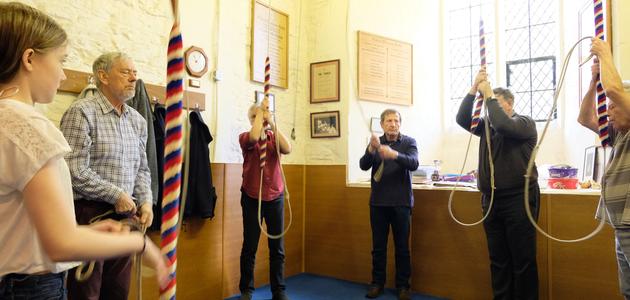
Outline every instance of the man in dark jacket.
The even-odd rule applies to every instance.
[[[532,118],[516,114],[513,110],[514,97],[508,89],[498,88],[493,90],[487,80],[486,69],[482,68],[477,75],[474,84],[462,102],[457,115],[457,123],[466,130],[470,130],[471,116],[475,95],[479,91],[487,103],[488,113],[479,123],[472,133],[480,137],[477,185],[482,194],[482,206],[484,214],[489,208],[491,189],[489,151],[486,141],[489,137],[494,169],[494,178],[495,186],[494,203],[490,213],[484,223],[491,265],[492,284],[494,299],[538,299],[538,281],[536,259],[536,230],[528,219],[524,205],[524,177],[531,154],[537,142],[537,133],[535,123]],[[529,203],[533,216],[537,219],[539,206],[540,192],[537,182],[537,171],[535,166],[530,180]],[[489,122],[489,136],[486,135],[485,122]]]
[[[386,278],[387,243],[390,225],[394,236],[396,265],[396,284],[399,299],[404,300],[410,299],[409,286],[409,280],[411,273],[409,242],[411,215],[411,210],[413,206],[413,193],[411,183],[411,172],[418,168],[418,152],[416,142],[413,138],[400,134],[401,115],[397,110],[387,109],[381,115],[381,120],[380,124],[384,132],[383,136],[379,137],[372,135],[370,142],[363,156],[360,160],[360,169],[365,170],[372,169],[370,205],[370,220],[372,231],[372,283],[366,297],[375,298],[382,294]]]

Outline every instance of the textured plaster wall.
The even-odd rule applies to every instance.
[[[262,84],[250,81],[251,10],[252,0],[215,0],[211,1],[192,0],[180,1],[181,27],[185,49],[192,45],[198,46],[204,49],[209,59],[209,72],[200,79],[201,87],[187,89],[206,94],[206,110],[202,113],[214,137],[214,141],[211,145],[211,158],[213,162],[241,162],[242,158],[237,138],[239,133],[250,128],[246,113],[253,100],[255,90],[262,90]],[[140,76],[145,82],[165,85],[166,46],[172,22],[170,1],[141,0],[137,1],[66,1],[27,0],[23,1],[49,14],[63,26],[70,36],[69,58],[66,68],[90,73],[92,61],[100,54],[109,51],[125,51],[133,57]],[[288,89],[272,88],[271,92],[275,94],[279,128],[289,136],[294,127],[296,139],[293,143],[293,153],[283,159],[285,163],[304,164],[304,149],[308,134],[308,114],[306,110],[308,86],[308,62],[305,56],[307,49],[305,24],[301,22],[303,1],[273,0],[271,6],[289,15],[289,62],[290,80]],[[66,107],[74,100],[74,95],[59,94],[54,104],[38,107],[57,124]],[[213,78],[214,69],[220,74],[221,80],[216,82]]]
[[[415,138],[419,145],[421,164],[431,164],[435,158],[444,161],[444,171],[459,171],[468,137],[463,131],[447,122],[441,103],[443,85],[441,72],[443,61],[441,17],[444,7],[439,1],[389,0],[272,0],[271,5],[289,15],[289,64],[290,80],[288,89],[271,88],[275,95],[279,128],[288,135],[295,129],[294,152],[283,159],[286,164],[347,164],[350,181],[368,176],[358,168],[358,160],[363,152],[369,132],[369,118],[378,116],[383,109],[393,107],[400,110],[403,117],[402,132]],[[237,135],[250,127],[245,113],[252,102],[255,90],[262,90],[262,84],[250,81],[251,11],[252,0],[191,0],[180,2],[182,31],[185,49],[192,45],[202,47],[209,58],[209,72],[201,78],[201,88],[188,88],[193,91],[204,93],[206,98],[206,110],[203,115],[215,139],[211,146],[211,158],[213,162],[233,163],[242,161]],[[166,44],[172,20],[169,1],[142,0],[132,1],[70,1],[22,0],[52,15],[69,32],[70,44],[67,68],[89,73],[92,61],[101,53],[108,51],[125,51],[134,58],[141,78],[150,83],[165,85]],[[357,75],[356,46],[358,29],[364,31],[412,43],[414,58],[414,104],[410,106],[395,106],[359,100],[357,96]],[[560,118],[551,127],[547,143],[541,149],[538,164],[565,162],[581,167],[584,147],[598,142],[593,135],[575,124],[578,106],[577,79],[570,68],[564,93],[560,100]],[[309,104],[309,63],[340,58],[340,102]],[[627,1],[613,0],[614,49],[616,62],[624,79],[630,79],[630,48],[626,32],[630,25],[623,16],[630,14],[630,5]],[[310,137],[310,114],[315,112],[340,110],[341,138],[314,139]],[[565,4],[558,7],[565,19],[559,26],[564,35],[561,45],[563,56],[574,41],[577,19],[574,5]],[[75,95],[59,94],[55,103],[39,107],[56,123]],[[477,142],[474,138],[467,169],[475,168]],[[213,80],[213,70],[218,70],[221,80]]]

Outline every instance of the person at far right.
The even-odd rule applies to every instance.
[[[600,77],[603,89],[609,101],[608,106],[609,120],[608,133],[613,150],[602,181],[602,187],[600,203],[596,215],[597,219],[607,218],[606,220],[614,229],[620,291],[625,299],[630,299],[630,241],[630,203],[627,191],[630,186],[630,137],[628,133],[630,128],[630,93],[624,90],[622,81],[613,63],[610,46],[605,42],[595,37],[592,41],[591,52],[600,61],[591,67],[592,77],[588,92],[585,95],[581,104],[578,122],[583,126],[598,134],[599,129],[596,105],[596,98],[597,78]]]

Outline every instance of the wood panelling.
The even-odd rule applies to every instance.
[[[240,202],[240,195],[241,197],[240,187],[242,183],[242,165],[238,164],[225,164],[225,191],[224,212],[223,249],[224,253],[223,262],[223,285],[222,292],[224,298],[238,292],[239,279],[240,275],[240,254],[242,243],[242,216]],[[258,247],[260,251],[265,251],[265,247]],[[263,255],[256,255],[262,259]],[[261,261],[257,259],[257,264]],[[262,278],[256,277],[260,280]]]
[[[285,169],[290,195],[293,223],[285,239],[286,256],[285,275],[290,276],[303,271],[363,283],[371,281],[371,232],[369,220],[369,188],[346,187],[346,166],[316,166],[286,165]],[[412,216],[411,248],[412,252],[412,289],[417,292],[455,299],[491,299],[489,263],[485,234],[481,225],[466,227],[457,224],[448,216],[447,205],[449,191],[414,190],[415,204]],[[213,177],[218,196],[215,219],[211,220],[187,220],[179,241],[178,256],[178,296],[182,299],[222,299],[238,293],[240,254],[242,242],[242,220],[240,204],[240,192],[242,168],[240,164],[212,164]],[[603,231],[589,241],[569,244],[553,242],[539,234],[537,241],[540,299],[619,299],[613,232],[607,224]],[[593,230],[598,224],[593,218],[598,196],[542,195],[539,223],[541,227],[562,238],[576,238]],[[480,195],[476,192],[457,192],[453,205],[455,215],[467,223],[481,218]],[[261,237],[256,263],[256,287],[268,283],[268,252],[266,239]],[[152,270],[144,268],[143,299],[157,299],[158,292]],[[390,237],[388,253],[387,285],[393,288],[394,268],[393,244]],[[285,205],[285,226],[289,218],[288,205]],[[154,233],[151,237],[159,241],[159,233]],[[133,289],[130,298],[135,298]]]
[[[212,164],[213,183],[217,192],[217,202],[215,210],[215,216],[212,220],[186,219],[179,237],[178,248],[177,296],[182,299],[221,299],[238,293],[238,283],[240,275],[240,252],[242,244],[242,217],[240,204],[242,164]],[[303,208],[304,194],[303,190],[304,180],[303,176],[304,165],[288,165],[284,167],[290,194],[291,207],[293,211],[293,223],[285,238],[286,257],[285,276],[290,276],[303,272],[302,255],[303,227],[304,223]],[[261,238],[256,263],[256,287],[269,283],[268,247],[266,239]],[[159,299],[159,292],[152,269],[143,267],[143,299]],[[133,281],[129,299],[136,299],[135,283]],[[149,234],[153,241],[159,243],[159,232]],[[288,206],[285,206],[285,223],[288,222]]]
[[[492,299],[490,280],[489,262],[485,235],[482,225],[464,227],[450,219],[447,209],[449,191],[414,190],[415,202],[412,218],[411,250],[412,254],[412,290],[427,294],[455,299]],[[307,272],[368,284],[371,279],[371,242],[368,201],[370,190],[366,188],[345,187],[345,166],[306,166],[305,266]],[[537,259],[539,278],[540,299],[621,299],[617,287],[617,276],[613,233],[607,224],[605,229],[590,241],[570,244],[554,242],[539,234],[537,238]],[[542,195],[538,226],[564,238],[575,238],[586,234],[594,229],[598,223],[593,218],[598,196]],[[480,196],[479,192],[457,192],[453,204],[455,216],[468,223],[481,219]],[[393,278],[391,239],[390,241],[388,279]]]
[[[454,222],[450,217],[447,210],[448,194],[444,191],[414,191],[415,204],[413,215],[411,246],[412,250],[412,289],[427,294],[455,299],[491,299],[488,253],[485,236],[482,225],[467,227],[462,226]],[[453,206],[455,215],[464,222],[471,223],[481,218],[479,194],[468,192],[460,192],[455,194]]]
[[[217,194],[217,203],[215,209],[215,217],[211,220],[205,220],[197,218],[186,220],[183,226],[178,245],[178,270],[178,299],[218,299],[222,296],[221,292],[222,280],[222,232],[224,220],[221,213],[224,209],[225,192],[222,187],[224,183],[224,165],[213,164],[213,179]]]
[[[215,216],[212,220],[195,218],[191,219],[185,219],[178,241],[177,297],[181,299],[221,299],[222,273],[222,240],[224,185],[224,164],[212,164],[212,176],[217,195],[217,201],[215,209]],[[159,299],[159,292],[154,274],[151,269],[143,267],[143,299]],[[159,245],[159,232],[151,232],[150,236],[154,242]],[[135,286],[130,293],[130,299],[135,299]],[[136,282],[132,280],[132,286]]]
[[[238,287],[240,275],[240,254],[243,240],[242,231],[242,214],[240,202],[241,194],[240,189],[242,182],[242,164],[226,164],[225,175],[224,238],[223,237],[224,257],[223,264],[224,268],[223,279],[223,298],[239,293]],[[284,169],[290,194],[291,207],[293,214],[293,222],[292,226],[285,236],[285,277],[302,272],[302,253],[303,227],[304,217],[302,212],[303,208],[303,165],[285,165]],[[265,236],[261,234],[256,258],[255,277],[255,286],[258,287],[269,283],[269,253]],[[285,202],[285,227],[288,223],[289,217],[288,206]]]
[[[550,240],[542,235],[537,233],[537,260],[539,279],[539,293],[541,299],[548,299],[549,291],[550,284],[549,279],[549,272],[550,268],[549,263],[549,254]],[[549,209],[550,197],[547,195],[541,195],[538,222],[537,222],[540,227],[548,232],[549,220],[552,216]]]
[[[614,233],[609,225],[605,225],[602,231],[591,239],[583,242],[569,244],[550,241],[549,257],[550,265],[549,274],[551,287],[550,292],[551,299],[623,299],[618,292],[617,268],[615,252]],[[593,231],[597,226],[598,222],[594,217],[599,197],[595,196],[585,197],[580,197],[565,195],[553,195],[549,200],[550,210],[553,214],[550,220],[550,230],[553,235],[565,239],[574,239],[585,235]]]
[[[369,219],[369,189],[349,189],[345,187],[345,166],[306,166],[306,183],[305,192],[306,196],[305,253],[305,271],[352,281],[369,283],[371,279],[371,233]],[[388,272],[388,278],[392,278],[392,274]]]
[[[414,190],[415,202],[413,221],[412,250],[412,268],[413,272],[412,285],[413,290],[432,295],[457,299],[491,299],[492,295],[489,269],[490,265],[485,235],[483,225],[463,226],[452,220],[448,213],[448,201],[449,191],[436,191]],[[480,194],[476,192],[457,192],[454,197],[453,204],[453,213],[461,222],[472,223],[482,218],[482,212],[480,206]],[[547,289],[546,271],[547,267],[547,239],[539,235],[537,239],[537,258],[540,294],[545,296]],[[541,227],[546,228],[546,210],[543,198],[538,222]]]
[[[291,227],[285,237],[285,276],[292,276],[304,272],[303,261],[304,219],[304,181],[305,183],[304,172],[305,166],[301,165],[286,165],[284,168],[288,189],[289,188],[291,209],[293,215],[293,219]],[[285,227],[288,225],[289,219],[288,205],[285,201]]]

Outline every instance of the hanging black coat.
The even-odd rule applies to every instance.
[[[198,216],[204,218],[213,218],[216,201],[216,192],[212,182],[212,176],[209,155],[209,144],[213,138],[201,115],[198,111],[192,111],[189,120],[190,121],[189,166],[188,187],[187,200],[185,210],[185,216]]]
[[[156,153],[156,141],[154,127],[155,121],[155,117],[151,110],[151,105],[149,99],[149,95],[141,78],[136,81],[136,89],[135,96],[126,103],[139,112],[147,122],[147,131],[146,154],[151,176],[151,187],[153,198],[153,205],[157,203],[159,193],[159,182],[158,175],[159,169],[157,161],[158,157]]]
[[[156,157],[157,163],[157,167],[158,193],[156,201],[156,205],[153,206],[154,218],[151,227],[152,230],[160,230],[162,212],[161,214],[162,207],[163,189],[163,177],[164,155],[165,129],[165,121],[166,109],[164,105],[160,104],[156,104],[153,113],[153,126],[155,134]]]

